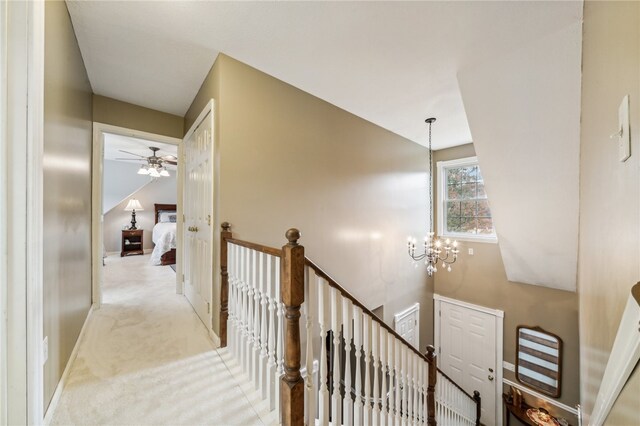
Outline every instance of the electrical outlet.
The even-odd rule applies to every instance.
[[[474,254],[474,249],[472,248],[468,248],[468,255],[473,256]]]
[[[515,372],[515,365],[506,361],[503,361],[503,368],[510,371]]]
[[[48,336],[46,336],[43,340],[43,364],[46,363],[46,362],[48,358]]]

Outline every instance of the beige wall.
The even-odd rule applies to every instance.
[[[121,243],[122,229],[123,225],[130,225],[132,213],[124,210],[130,198],[137,198],[145,210],[136,212],[136,218],[137,228],[144,230],[143,238],[144,238],[143,244],[144,250],[153,249],[152,237],[152,233],[155,222],[155,216],[154,204],[176,204],[177,196],[177,181],[174,174],[170,177],[164,177],[150,182],[128,197],[124,199],[112,209],[103,216],[103,227],[104,245],[107,252],[118,252],[118,257],[121,249]]]
[[[48,337],[49,356],[44,366],[44,407],[48,405],[74,346],[91,304],[91,153],[92,111],[91,88],[65,3],[47,1],[45,8],[45,23],[44,160],[44,335]]]
[[[516,328],[519,325],[539,326],[562,337],[564,346],[562,388],[559,400],[572,407],[579,402],[578,297],[576,293],[535,286],[508,281],[499,248],[499,243],[461,242],[461,253],[458,263],[454,265],[452,272],[438,272],[435,277],[435,292],[441,295],[504,311],[504,345],[503,356],[505,361],[515,364]],[[472,144],[436,151],[434,158],[436,162],[474,156],[475,152]],[[514,373],[504,369],[504,377],[515,381]],[[468,255],[468,248],[473,248],[474,256]],[[487,188],[490,203],[490,188]],[[438,186],[436,178],[436,192]]]
[[[183,137],[183,118],[178,116],[135,105],[99,95],[93,95],[93,121],[146,132],[167,136],[179,138]]]
[[[414,268],[406,254],[406,236],[425,234],[427,189],[426,180],[426,149],[224,55],[220,55],[187,115],[187,126],[210,98],[215,96],[217,103],[217,130],[219,149],[219,199],[216,226],[222,221],[230,221],[238,238],[278,247],[285,243],[284,232],[291,227],[298,227],[303,233],[302,242],[308,255],[371,309],[384,304],[385,320],[390,324],[394,314],[416,302],[421,302],[421,348],[432,341],[432,289],[423,265]]]
[[[595,398],[630,288],[640,279],[640,173],[640,11],[640,2],[608,2],[586,1],[584,12],[583,77],[581,138],[580,231],[579,272],[581,360],[581,397],[584,410],[587,415],[592,412]],[[640,425],[640,369],[636,368],[635,373],[616,403],[606,425]],[[618,127],[618,108],[623,96],[630,95],[632,155],[624,164],[618,161],[617,143],[608,138]]]

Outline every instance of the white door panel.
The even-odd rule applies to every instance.
[[[480,392],[482,400],[482,411],[481,420],[484,425],[496,425],[496,390],[495,381],[497,365],[496,346],[496,317],[488,313],[477,311],[467,307],[440,301],[440,349],[439,364],[442,371],[453,379],[467,392],[472,395],[475,390]]]
[[[395,330],[409,343],[419,350],[419,305],[418,303],[410,308],[394,316]]]
[[[210,310],[212,298],[213,272],[213,175],[213,113],[211,110],[198,125],[196,129],[184,142],[185,161],[184,206],[184,258],[185,294],[195,311],[208,329],[211,328],[211,314]]]

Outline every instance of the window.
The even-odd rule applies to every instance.
[[[488,201],[484,187],[484,183],[476,156],[457,160],[438,162],[438,179],[439,183],[438,200],[438,232],[440,236],[464,239],[496,242],[496,236]]]

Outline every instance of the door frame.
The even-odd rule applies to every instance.
[[[219,232],[215,231],[219,229],[219,218],[218,179],[219,163],[217,139],[217,128],[215,118],[215,101],[211,97],[190,127],[182,140],[183,142],[181,146],[184,147],[186,142],[193,134],[209,113],[211,113],[213,122],[212,131],[212,164],[213,168],[212,173],[212,203],[213,201],[211,227],[212,235],[211,242],[213,255],[211,273],[212,273],[210,294],[211,298],[208,320],[205,325],[209,335],[216,347],[220,347],[220,339],[213,328],[213,316],[216,311],[214,303],[215,299],[215,285],[217,278],[221,275],[215,271],[219,271],[219,256],[218,247],[220,247]],[[182,170],[186,170],[186,155],[183,150],[179,160]],[[181,283],[182,293],[186,296],[184,278]],[[185,247],[183,243],[179,254],[183,258]],[[184,222],[181,222],[182,234],[184,234]],[[183,201],[184,193],[181,193],[181,204]],[[183,186],[186,180],[183,176]]]
[[[154,142],[174,145],[178,146],[178,158],[181,158],[182,139],[116,126],[94,121],[93,128],[92,176],[92,296],[92,301],[96,309],[100,308],[102,302],[103,248],[103,215],[102,211],[103,187],[104,133],[108,133],[148,140]],[[182,246],[182,195],[183,183],[182,168],[178,160],[177,177],[177,215],[176,236],[178,248]],[[176,249],[176,292],[181,295],[182,257]]]
[[[468,309],[492,315],[496,318],[496,327],[495,331],[496,341],[496,359],[495,384],[495,394],[496,426],[502,426],[503,421],[502,416],[502,401],[503,371],[503,347],[504,343],[503,339],[504,333],[504,311],[473,304],[455,299],[439,295],[434,293],[434,345],[438,356],[436,357],[438,365],[440,364],[441,342],[441,335],[440,331],[441,321],[441,305],[443,302],[459,306]]]
[[[41,424],[44,416],[43,385],[43,215],[42,211],[43,193],[44,77],[44,33],[45,1],[3,2],[0,6],[0,111],[0,309],[3,313],[0,317],[0,424]]]

